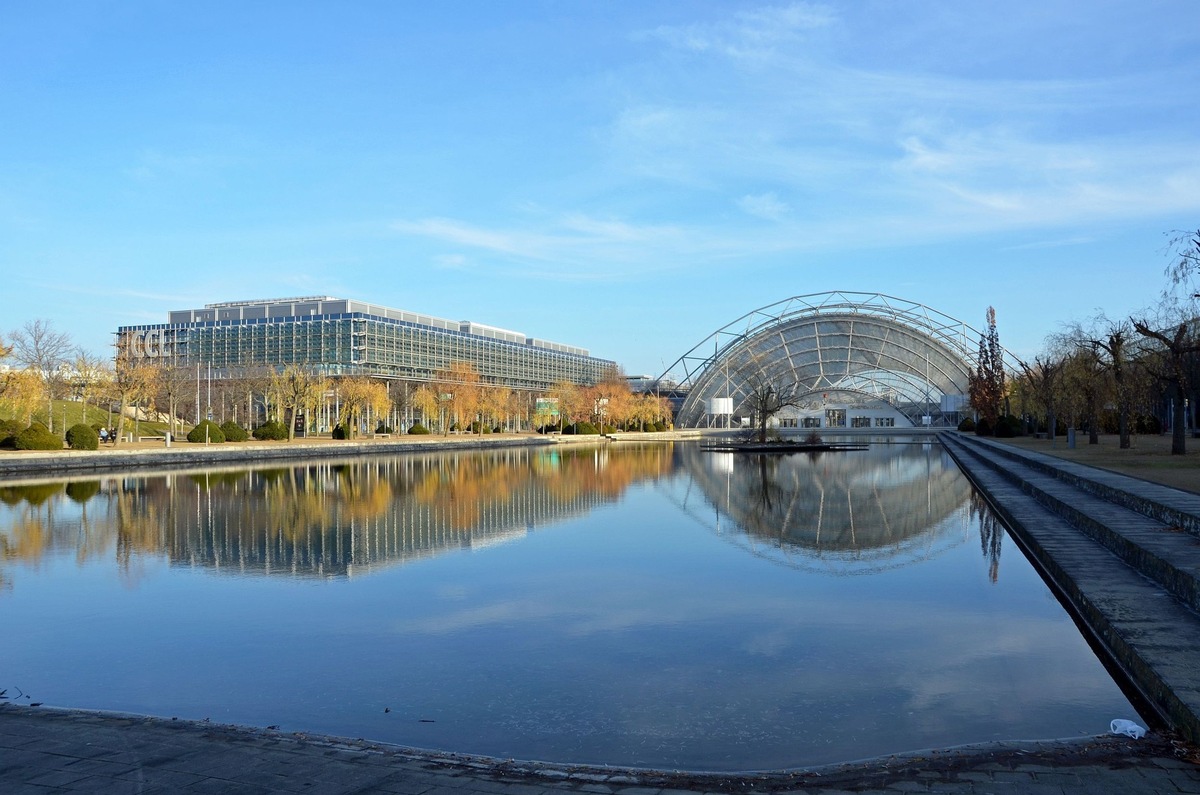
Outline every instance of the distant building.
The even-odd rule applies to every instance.
[[[470,362],[480,374],[484,383],[541,392],[562,381],[584,384],[597,383],[615,362],[590,356],[586,349],[529,337],[522,333],[464,321],[455,321],[328,296],[212,303],[201,308],[171,311],[165,324],[119,327],[117,334],[135,358],[172,362],[178,366],[211,368],[211,379],[236,378],[255,369],[300,365],[324,376],[364,375],[406,382],[427,382],[453,362]]]

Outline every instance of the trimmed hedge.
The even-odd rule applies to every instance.
[[[66,434],[66,440],[69,447],[76,450],[95,450],[99,449],[99,437],[98,432],[88,425],[82,423],[78,423],[70,427]]]
[[[585,421],[571,424],[567,426],[563,429],[563,433],[569,435],[573,434],[580,435],[595,435],[599,434],[599,430],[595,425]]]
[[[34,423],[16,435],[14,446],[16,450],[63,450],[63,439],[50,432],[42,423]]]
[[[231,420],[228,420],[219,426],[225,437],[225,441],[230,442],[241,442],[246,441],[249,437],[247,431],[235,422]]]
[[[252,434],[255,439],[260,440],[269,440],[280,441],[287,440],[289,436],[287,427],[279,421],[272,420],[264,423],[253,430]]]
[[[1007,415],[998,419],[995,429],[995,436],[999,438],[1012,438],[1023,435],[1023,428],[1020,419],[1012,415]]]
[[[428,435],[431,433],[429,429],[419,423],[415,423],[408,429],[408,433],[414,435]]]
[[[203,443],[207,440],[210,444],[223,443],[225,440],[225,436],[219,425],[212,421],[208,420],[203,420],[187,434],[187,441],[193,443]]]
[[[0,420],[0,448],[7,449],[14,449],[17,435],[22,429],[19,423],[14,420]]]
[[[970,417],[966,417],[958,423],[957,430],[964,432],[975,432],[976,426],[974,419]]]

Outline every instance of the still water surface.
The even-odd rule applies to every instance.
[[[979,741],[1102,734],[1111,718],[1136,716],[1063,610],[937,444],[879,444],[864,452],[764,457],[704,452],[691,443],[602,448],[532,449],[387,457],[287,468],[148,475],[0,488],[0,686],[51,705],[135,712],[335,734],[500,757],[701,770],[743,770],[800,766]]]

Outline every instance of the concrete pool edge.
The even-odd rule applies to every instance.
[[[787,791],[854,791],[895,787],[914,792],[913,785],[991,782],[1035,786],[1049,778],[1075,777],[1103,789],[1106,780],[1119,787],[1126,777],[1161,782],[1163,791],[1189,791],[1200,785],[1195,749],[1170,736],[1152,733],[1139,740],[1110,735],[1062,740],[996,742],[909,752],[830,765],[752,772],[693,772],[518,761],[409,748],[359,739],[167,718],[7,703],[0,705],[0,782],[58,787],[62,790],[157,786],[179,789],[243,785],[269,792],[371,790],[416,793],[432,791],[491,792],[575,791],[602,792],[669,790],[678,792]]]

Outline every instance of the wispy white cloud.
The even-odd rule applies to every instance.
[[[465,270],[469,262],[468,258],[462,255],[454,254],[448,255],[441,255],[434,258],[438,267],[445,270]]]
[[[790,208],[773,191],[756,195],[746,195],[740,198],[737,203],[740,208],[748,214],[769,220],[776,221],[788,214]]]
[[[401,234],[428,238],[458,248],[479,252],[482,256],[469,261],[482,263],[478,267],[499,268],[524,275],[563,281],[633,278],[649,269],[658,270],[671,269],[690,251],[719,243],[684,227],[670,225],[636,224],[613,218],[598,219],[581,213],[547,216],[507,228],[478,226],[462,220],[442,218],[396,221],[390,227]],[[436,262],[443,267],[468,268],[468,258],[459,251],[436,254]]]
[[[148,149],[139,153],[135,163],[126,170],[127,175],[138,182],[147,183],[165,179],[169,180],[210,178],[216,173],[238,163],[238,159],[227,155],[210,152],[166,152],[156,149]]]
[[[1072,237],[1034,241],[1027,243],[1004,247],[1002,250],[1009,251],[1032,250],[1040,249],[1059,248],[1080,245],[1087,245],[1095,242],[1095,238],[1086,236],[1076,236]]]
[[[837,19],[830,7],[814,3],[800,2],[781,6],[771,6],[740,11],[728,19],[680,26],[660,26],[652,30],[639,32],[634,38],[659,40],[674,48],[696,52],[711,52],[742,61],[760,62],[772,59],[779,54],[782,48],[793,45],[807,32],[829,26]]]
[[[853,24],[828,7],[801,4],[729,15],[726,19],[656,30],[642,38],[694,57],[704,79],[665,69],[625,83],[607,135],[612,168],[662,187],[664,198],[730,248],[796,250],[863,245],[864,235],[828,233],[851,217],[859,228],[893,229],[889,243],[932,243],[978,234],[1186,214],[1200,210],[1200,154],[1193,137],[1172,124],[1142,124],[1125,114],[1154,119],[1177,105],[1178,98],[1156,86],[1179,82],[1176,73],[1037,77],[1018,79],[1008,76],[868,67],[838,45],[835,29]],[[731,183],[743,189],[736,204],[746,214],[783,222],[773,242],[757,230],[717,216],[720,205],[703,197],[719,195]],[[756,69],[740,69],[751,53]],[[683,75],[665,87],[663,75]],[[688,191],[688,202],[677,203],[681,191]]]

